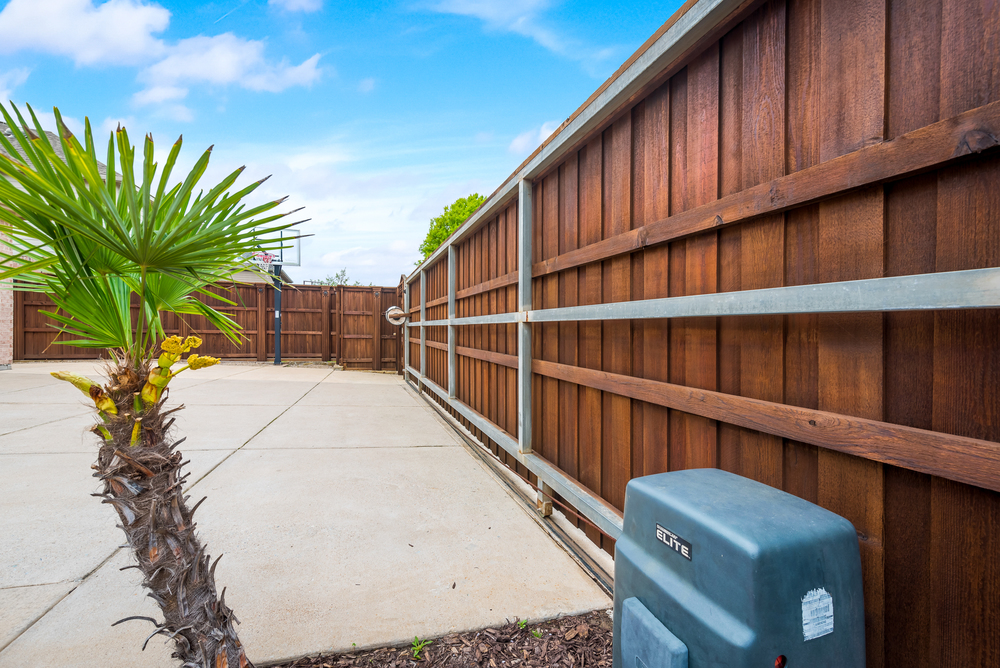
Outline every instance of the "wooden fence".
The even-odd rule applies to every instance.
[[[337,360],[349,369],[398,370],[397,361],[401,355],[401,331],[387,323],[382,315],[390,306],[400,304],[398,287],[362,287],[295,285],[286,287],[282,294],[282,360]],[[164,328],[168,335],[198,334],[204,341],[203,353],[222,358],[264,361],[274,358],[274,287],[263,284],[237,284],[212,291],[236,304],[230,305],[220,299],[204,298],[213,308],[228,314],[242,327],[245,338],[241,346],[231,343],[202,316],[164,315]],[[52,301],[42,293],[20,292],[15,294],[14,360],[81,359],[96,357],[95,351],[57,344],[63,337],[55,338],[51,320],[43,312],[53,308]]]
[[[884,666],[1000,666],[1000,273],[1000,4],[986,0],[776,0],[763,2],[690,0],[407,281],[408,325],[407,376],[508,463],[573,505],[608,535],[588,526],[588,534],[611,552],[629,478],[697,466],[722,468],[788,491],[846,517],[857,527],[863,567],[868,668]]]

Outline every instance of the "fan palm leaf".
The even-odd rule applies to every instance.
[[[12,111],[0,108],[13,137],[0,136],[0,211],[0,223],[11,251],[0,253],[0,280],[18,277],[24,287],[49,293],[62,313],[51,315],[75,345],[99,348],[125,348],[133,360],[147,359],[155,337],[162,337],[161,311],[204,316],[232,341],[239,341],[240,328],[230,317],[199,302],[190,296],[231,277],[248,266],[246,258],[255,251],[280,248],[275,235],[292,224],[283,221],[287,213],[271,213],[284,199],[247,207],[242,203],[264,180],[232,190],[244,168],[236,169],[206,191],[196,190],[209,164],[212,148],[207,149],[184,178],[171,181],[183,140],[174,143],[161,170],[155,160],[152,136],[145,137],[140,161],[124,127],[111,134],[106,150],[107,170],[100,165],[90,123],[86,121],[83,145],[67,128],[57,108],[58,142],[52,141],[29,106],[27,120],[15,106]],[[134,324],[122,300],[135,294],[143,305]]]

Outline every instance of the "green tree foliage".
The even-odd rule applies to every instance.
[[[426,259],[485,202],[487,197],[474,193],[466,197],[458,199],[450,205],[446,206],[441,215],[431,219],[427,236],[418,249]]]
[[[346,267],[345,267],[333,275],[328,275],[322,279],[313,279],[311,282],[318,285],[341,286],[362,286],[361,281],[355,281],[352,283],[350,278],[348,277]],[[369,286],[374,285],[370,283]]]

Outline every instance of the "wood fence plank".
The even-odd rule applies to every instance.
[[[580,151],[580,239],[583,246],[600,242],[602,238],[601,181],[602,177],[602,138],[596,138]],[[601,391],[587,387],[582,393],[579,415],[579,432],[580,482],[590,489],[601,490],[602,410]],[[594,369],[602,369],[601,343],[602,325],[598,322],[580,323],[581,342],[580,357],[582,366]],[[602,302],[602,267],[600,263],[594,263],[583,268],[583,285],[580,298],[582,304],[597,304]],[[601,544],[601,535],[593,527],[588,527],[585,532],[592,541]]]
[[[743,90],[744,84],[744,27],[741,23],[722,39],[720,45],[720,152],[719,173],[720,195],[724,197],[743,190],[744,114]],[[741,390],[740,381],[742,333],[742,318],[721,317],[718,326],[718,390],[728,394],[739,394]],[[742,226],[733,226],[719,231],[718,259],[718,289],[722,292],[739,291],[741,287]],[[742,429],[726,423],[719,423],[717,427],[719,469],[742,475]]]
[[[785,141],[784,101],[785,97],[785,33],[786,19],[783,2],[771,1],[744,22],[742,91],[744,108],[742,136],[747,138],[741,161],[743,190],[784,175]],[[740,373],[740,395],[777,402],[784,401],[783,369],[784,363],[784,318],[780,316],[761,316],[742,320],[739,324],[741,334]],[[785,214],[773,214],[745,223],[740,230],[740,288],[744,290],[779,287],[784,283]],[[741,434],[741,474],[779,489],[783,487],[784,446],[782,438],[746,431]]]
[[[887,665],[908,665],[931,668],[930,641],[934,624],[930,616],[932,583],[936,580],[930,568],[930,550],[925,548],[931,521],[931,476],[893,467],[885,467],[885,568],[886,590],[885,633],[887,640],[885,648]],[[886,313],[885,320],[885,421],[925,429],[932,429],[933,404],[934,314],[928,312]],[[934,272],[935,268],[935,245],[937,210],[937,175],[929,174],[896,183],[886,187],[886,275],[895,276]]]
[[[630,221],[629,229],[634,229],[645,224],[644,207],[636,204],[645,199],[644,155],[645,137],[644,104],[640,104],[631,110],[631,135],[627,168],[630,185],[629,201]],[[645,449],[645,437],[644,416],[646,407],[642,402],[630,401],[630,468],[626,480],[644,475]],[[644,322],[634,320],[629,327],[629,346],[626,352],[632,358],[628,361],[632,375],[644,376],[644,359],[645,351]],[[638,301],[645,299],[645,256],[641,253],[629,256],[629,300]]]
[[[698,57],[688,68],[687,107],[687,193],[685,208],[693,208],[718,199],[719,53],[717,43]],[[704,389],[715,389],[717,385],[717,318],[694,318],[684,320],[684,370],[685,384]],[[685,294],[692,295],[716,292],[718,276],[717,232],[707,232],[686,240],[685,261]],[[717,436],[715,423],[700,417],[684,416],[682,420],[685,453],[684,466],[688,468],[713,467],[717,464]]]
[[[688,195],[687,117],[689,112],[688,101],[688,70],[684,69],[670,80],[670,211],[671,215],[678,215],[689,208]],[[672,319],[669,325],[668,360],[669,382],[684,384],[686,367],[685,350],[687,321],[683,319]],[[687,417],[675,411],[669,414],[668,458],[671,470],[691,468],[686,456],[687,450],[685,445]],[[686,240],[669,243],[668,275],[669,297],[686,296]],[[642,230],[647,230],[656,223],[651,223]]]
[[[541,258],[555,257],[559,251],[559,176],[557,172],[545,178],[536,191],[541,198],[537,205],[541,216],[533,220],[533,224],[541,230]],[[559,384],[557,380],[543,377],[540,381],[541,394],[540,399],[541,442],[533,444],[533,449],[550,461],[559,463]],[[543,323],[540,329],[541,337],[532,341],[539,350],[533,350],[533,358],[558,361],[559,347],[559,323]],[[542,308],[554,308],[558,306],[559,278],[556,274],[541,278],[541,301],[532,304]]]
[[[631,170],[632,133],[631,116],[627,115],[616,121],[605,136],[604,186],[605,233],[613,236],[622,234],[631,230]],[[624,508],[625,486],[631,476],[632,421],[631,399],[613,394],[610,398],[609,426],[602,455],[602,487],[604,498],[620,509]],[[608,364],[605,368],[615,373],[631,374],[631,322],[624,320],[616,320],[604,324],[604,357]],[[610,272],[604,275],[610,280],[610,290],[605,293],[604,302],[629,301],[632,295],[630,257],[622,256],[610,260]]]
[[[826,117],[821,132],[820,158],[827,161],[884,139],[886,3],[867,0],[857,3],[821,3],[821,98]],[[859,531],[866,612],[866,664],[871,668],[884,666],[885,637],[884,632],[884,481],[882,465],[822,449],[819,454],[819,504],[849,519]],[[879,420],[883,418],[884,375],[883,322],[882,314],[859,314],[847,316],[821,316],[819,320],[819,409]],[[875,187],[819,204],[819,278],[820,282],[874,278],[884,276],[884,199],[882,187]]]
[[[664,84],[646,100],[644,111],[642,178],[645,197],[642,224],[667,217],[670,211],[671,186],[670,167],[671,163],[670,116],[670,84]],[[642,469],[646,475],[669,470],[668,436],[670,432],[668,409],[654,404],[643,408],[643,456]],[[644,321],[642,328],[643,368],[644,377],[664,381],[668,380],[670,322],[665,319]],[[644,250],[643,294],[645,298],[669,297],[669,249],[666,245]]]
[[[559,423],[558,466],[575,479],[579,476],[578,429],[577,414],[579,398],[578,386],[571,383],[559,382]],[[559,239],[558,254],[577,248],[579,231],[578,190],[579,181],[577,156],[572,154],[558,172],[559,182]],[[579,361],[578,353],[579,325],[575,322],[558,323],[558,361],[563,364],[578,365]],[[559,275],[558,307],[578,305],[579,270],[573,269]]]

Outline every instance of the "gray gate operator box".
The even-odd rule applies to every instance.
[[[856,668],[865,666],[864,614],[861,568],[857,534],[849,521],[812,503],[760,483],[717,469],[694,469],[636,478],[627,484],[623,533],[616,546],[614,600],[614,668],[823,668]]]

